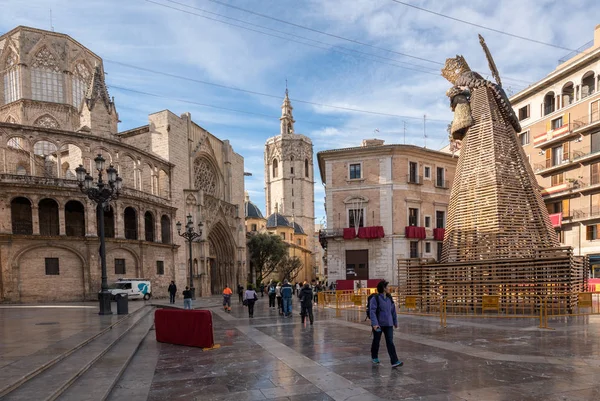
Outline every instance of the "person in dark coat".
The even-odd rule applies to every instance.
[[[168,290],[170,297],[170,304],[174,304],[175,302],[175,295],[177,291],[177,288],[173,280],[171,283],[168,288]]]
[[[393,329],[398,327],[397,315],[394,303],[388,287],[388,282],[384,280],[377,284],[377,294],[369,302],[369,315],[371,322],[373,337],[371,348],[371,355],[373,364],[379,364],[378,354],[380,341],[383,334],[385,338],[387,351],[389,355],[392,368],[402,367],[403,363],[398,358],[393,340]]]
[[[313,292],[310,285],[306,282],[304,282],[304,285],[300,291],[299,297],[301,302],[301,312],[302,322],[303,324],[307,315],[308,315],[311,324],[312,326],[314,321],[312,309],[313,301]]]
[[[240,304],[243,303],[244,287],[240,284],[238,283],[237,287],[237,291],[239,298],[239,302]]]

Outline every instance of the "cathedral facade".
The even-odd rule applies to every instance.
[[[267,220],[274,222],[280,220],[271,216],[277,215],[283,216],[294,229],[292,235],[300,236],[292,242],[309,250],[314,249],[314,238],[313,234],[315,222],[314,207],[314,184],[313,151],[312,141],[307,136],[295,133],[294,126],[293,109],[287,90],[282,106],[282,115],[280,119],[280,134],[268,139],[265,145],[265,191]],[[316,277],[314,255],[310,251],[311,257],[305,258],[303,269],[299,276],[300,280],[309,280]]]
[[[246,278],[245,245],[242,208],[244,201],[243,158],[235,152],[227,140],[221,140],[192,121],[190,113],[178,116],[167,110],[149,115],[148,124],[123,132],[118,131],[119,115],[105,85],[102,59],[67,35],[20,26],[0,37],[0,73],[3,77],[0,87],[0,302],[80,301],[97,299],[101,279],[96,205],[80,191],[75,178],[75,168],[82,165],[93,174],[93,159],[100,154],[117,169],[124,182],[121,196],[104,211],[108,283],[120,278],[137,277],[151,279],[153,295],[163,297],[171,279],[181,288],[189,283],[189,251],[187,242],[177,235],[175,224],[179,220],[185,225],[189,214],[196,225],[203,222],[201,239],[192,245],[192,273],[196,294],[202,296],[220,292],[225,284],[231,285]]]

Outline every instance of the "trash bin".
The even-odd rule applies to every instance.
[[[127,294],[119,294],[116,296],[117,308],[117,314],[119,315],[123,315],[128,314],[128,298]]]

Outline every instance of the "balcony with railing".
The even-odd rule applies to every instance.
[[[415,174],[408,174],[407,177],[407,183],[410,184],[422,185],[423,183],[423,177],[419,175]]]
[[[573,166],[578,164],[580,159],[585,155],[586,149],[579,149],[566,153],[561,151],[559,160],[555,160],[554,158],[545,160],[545,162],[539,163],[534,164],[534,169],[535,173],[541,175],[545,175],[556,172],[560,170],[566,169]]]
[[[572,122],[572,128],[573,132],[577,134],[584,133],[589,130],[595,129],[596,128],[600,128],[600,110],[592,113],[588,115],[581,117],[577,119]]]
[[[585,208],[580,209],[572,210],[570,218],[570,221],[574,222],[578,222],[580,221],[600,218],[600,207],[596,206]],[[567,217],[564,218],[567,219]]]
[[[554,198],[566,195],[575,191],[576,191],[585,186],[581,181],[577,180],[569,180],[556,184],[550,187],[545,188],[541,190],[541,195],[546,199]]]
[[[552,128],[548,131],[533,137],[533,144],[535,148],[547,147],[553,144],[561,142],[569,138],[576,136],[578,133],[572,130],[572,123],[566,123],[559,127]]]

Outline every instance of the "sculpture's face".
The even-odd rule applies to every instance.
[[[454,58],[447,58],[444,67],[441,71],[443,75],[447,80],[453,84],[456,84],[457,80],[463,73],[471,71],[464,57],[458,55]]]

